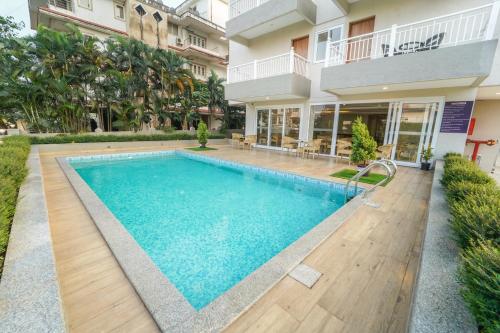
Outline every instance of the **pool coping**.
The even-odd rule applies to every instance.
[[[123,270],[162,331],[175,332],[218,332],[229,325],[299,264],[325,240],[339,228],[348,217],[352,215],[363,202],[359,196],[351,200],[234,286],[199,311],[195,310],[179,291],[157,267],[146,253],[119,221],[79,175],[70,165],[70,161],[109,159],[127,159],[136,157],[159,156],[177,154],[199,160],[209,160],[216,163],[278,175],[288,178],[297,178],[322,185],[335,187],[343,184],[300,175],[218,158],[176,150],[167,151],[109,154],[73,157],[56,157],[58,163],[103,236]]]

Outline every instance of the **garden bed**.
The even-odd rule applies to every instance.
[[[373,185],[378,183],[388,177],[386,176],[387,175],[370,172],[369,174],[364,176],[360,177],[359,182],[369,184],[373,184]],[[350,179],[358,173],[358,171],[357,170],[349,169],[344,169],[342,170],[337,172],[330,175],[332,177],[340,178],[349,180]],[[382,185],[383,186],[387,185],[390,181]]]

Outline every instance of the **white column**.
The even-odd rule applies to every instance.
[[[334,122],[333,127],[332,138],[332,142],[330,155],[335,156],[336,150],[336,145],[338,128],[340,109],[340,103],[337,102],[335,105]]]
[[[389,45],[389,52],[388,54],[391,58],[394,54],[394,51],[396,42],[397,26],[398,25],[394,24],[391,27],[391,31]]]
[[[257,79],[257,60],[254,60],[253,67],[253,78],[251,79]]]
[[[290,51],[289,60],[289,73],[294,73],[294,68],[295,56],[294,47],[291,47]]]
[[[329,32],[326,33],[328,34],[326,46],[325,59],[325,67],[328,67],[330,64],[331,48],[331,41]]]

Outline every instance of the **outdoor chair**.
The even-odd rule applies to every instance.
[[[249,150],[250,149],[251,149],[253,144],[256,144],[257,140],[257,136],[255,135],[250,135],[246,136],[243,142],[243,148],[245,149],[247,146]]]
[[[394,55],[399,55],[406,54],[423,51],[427,51],[433,49],[438,49],[443,40],[445,35],[444,31],[440,33],[436,34],[429,38],[425,42],[413,41],[407,42],[399,45],[399,47],[394,49]],[[381,44],[382,50],[384,57],[389,57],[390,48],[390,44]]]
[[[377,159],[391,159],[392,152],[393,146],[392,144],[388,144],[380,146],[379,146],[376,153]]]
[[[314,154],[318,154],[319,157],[319,154],[320,150],[322,141],[324,141],[321,139],[314,139],[312,143],[309,144],[304,147],[304,152],[308,155],[310,152],[312,155],[313,160],[314,158]]]
[[[237,133],[232,133],[231,144],[233,147],[236,146],[238,148],[243,146],[244,137],[243,134]]]
[[[287,149],[289,151],[296,148],[297,146],[297,140],[293,138],[288,136],[284,136],[282,140],[282,147],[283,149]]]
[[[350,164],[350,157],[352,153],[352,144],[351,140],[344,139],[340,139],[338,140],[337,141],[337,146],[336,155],[342,158],[343,157],[347,157],[349,161],[349,166]]]

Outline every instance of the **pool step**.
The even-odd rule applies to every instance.
[[[305,264],[301,263],[294,268],[288,275],[297,281],[303,284],[309,288],[312,288],[317,281],[318,281],[322,274],[311,267]]]

